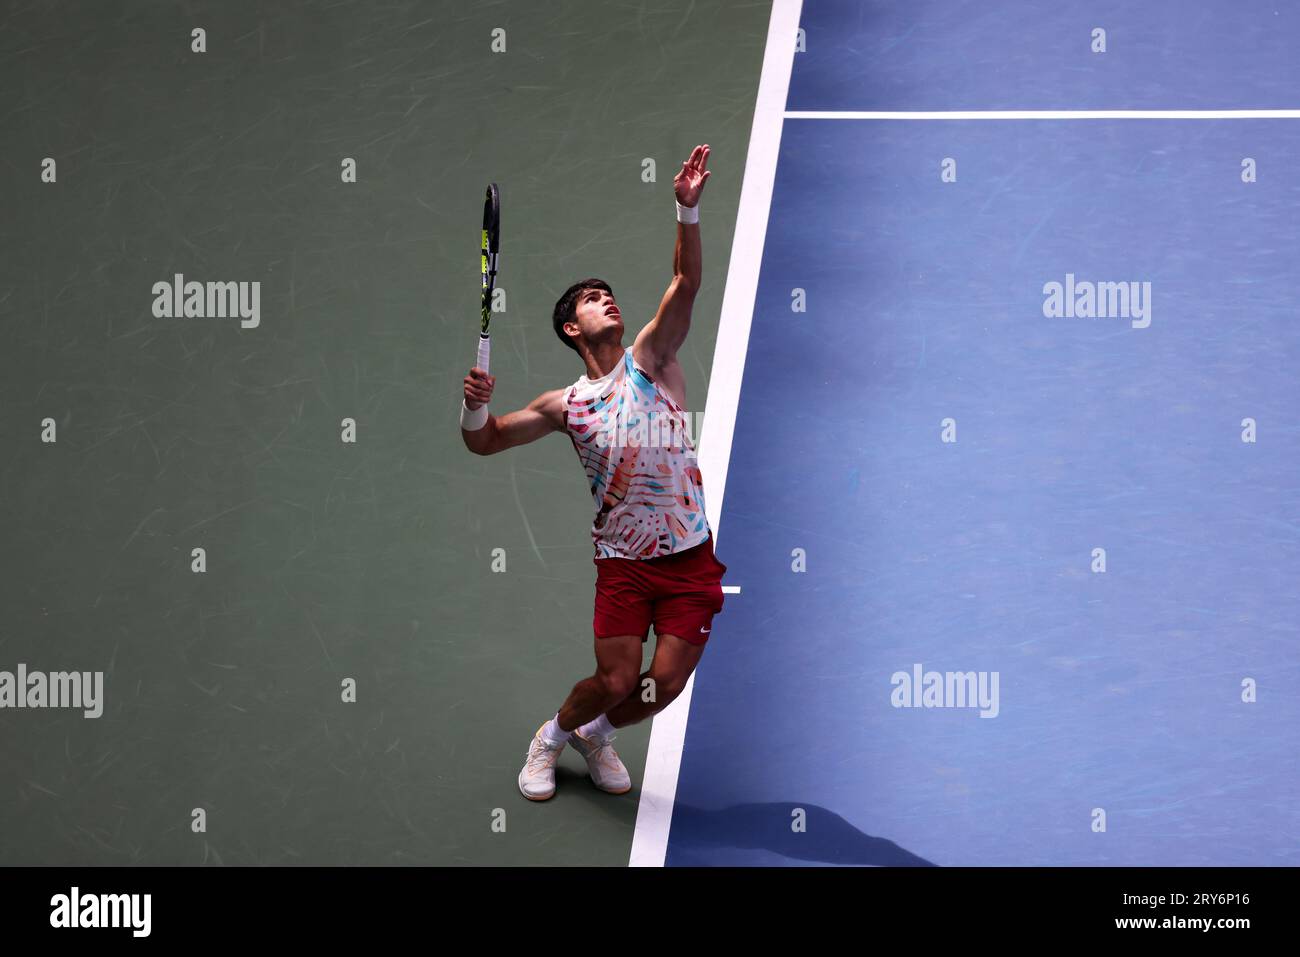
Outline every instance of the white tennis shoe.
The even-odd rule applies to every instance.
[[[604,736],[594,734],[585,738],[578,730],[572,733],[570,741],[574,747],[586,760],[591,779],[597,788],[612,794],[623,794],[631,789],[630,774],[611,745],[614,735]]]
[[[526,757],[526,762],[518,777],[518,785],[521,792],[527,799],[534,801],[543,801],[552,797],[556,791],[555,776],[555,766],[564,747],[563,743],[556,745],[543,738],[541,733],[545,726],[545,722],[538,730],[530,744]]]

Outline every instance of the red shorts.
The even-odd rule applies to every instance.
[[[698,646],[708,641],[713,617],[724,607],[721,580],[727,569],[714,555],[711,533],[707,540],[689,549],[666,556],[642,560],[615,558],[594,559],[597,570],[594,622],[595,638],[638,635],[645,641],[652,622],[657,637],[670,633]]]

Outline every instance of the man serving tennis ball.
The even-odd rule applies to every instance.
[[[474,367],[464,381],[462,437],[469,450],[484,456],[533,441],[551,432],[567,433],[588,476],[596,510],[592,531],[597,572],[594,619],[596,673],[578,682],[554,717],[542,724],[532,739],[517,783],[524,796],[537,802],[554,796],[556,762],[565,744],[572,744],[585,759],[595,786],[616,795],[631,790],[630,776],[611,745],[615,730],[641,721],[675,700],[702,656],[714,615],[722,610],[721,579],[727,568],[714,556],[695,451],[685,428],[685,379],[676,354],[688,334],[693,303],[701,282],[701,246],[697,205],[706,180],[710,147],[697,145],[674,179],[678,225],[672,279],[656,313],[627,350],[623,345],[624,325],[609,284],[594,278],[573,284],[556,303],[552,320],[557,337],[582,358],[587,372],[569,387],[544,393],[523,409],[498,417],[487,412],[495,378]],[[649,671],[641,674],[642,646],[653,623],[657,642]]]

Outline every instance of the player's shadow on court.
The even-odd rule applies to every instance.
[[[863,833],[838,814],[817,805],[783,802],[742,804],[711,811],[680,802],[673,807],[670,856],[689,866],[709,848],[731,848],[769,851],[793,860],[845,866],[938,866],[888,840]],[[584,776],[557,768],[557,778],[564,793],[584,795],[594,807],[634,822],[638,795],[636,790],[616,801],[596,790]],[[796,831],[792,826],[798,809],[803,810],[804,831]]]
[[[820,806],[793,802],[742,804],[719,810],[707,810],[678,802],[674,807],[671,840],[674,851],[679,848],[689,857],[692,850],[710,847],[728,847],[769,851],[791,859],[844,866],[937,866],[885,838],[872,836],[859,830],[838,814]],[[802,810],[804,830],[795,831],[796,812]]]

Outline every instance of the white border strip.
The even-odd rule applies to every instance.
[[[864,120],[990,120],[1063,119],[1067,120],[1088,119],[1300,119],[1300,110],[1055,110],[1051,111],[972,111],[916,112],[828,111],[785,111],[785,119]]]
[[[774,0],[760,79],[719,326],[698,453],[704,485],[707,518],[717,542],[733,436],[776,171],[783,120],[793,62],[802,0]],[[629,862],[630,866],[663,867],[694,680],[693,674],[677,699],[654,718]]]

